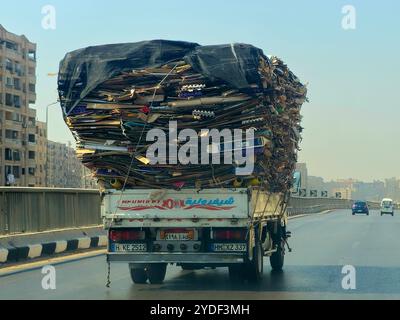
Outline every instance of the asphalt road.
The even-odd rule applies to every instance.
[[[105,288],[106,274],[105,256],[100,256],[56,265],[56,290],[43,290],[41,284],[43,276],[40,269],[0,277],[0,299],[170,299],[174,300],[185,299],[232,299],[236,300],[255,299],[400,299],[400,215],[382,217],[376,212],[371,212],[371,216],[351,216],[351,212],[342,210],[327,214],[304,217],[290,220],[289,230],[294,234],[290,243],[294,251],[287,254],[284,272],[277,274],[271,273],[268,258],[265,259],[264,277],[262,283],[256,285],[246,284],[230,284],[227,269],[192,271],[184,271],[176,267],[169,267],[166,280],[163,285],[133,285],[128,274],[128,265],[113,265],[111,272],[111,289]],[[356,290],[345,291],[342,287],[342,267],[350,264],[356,268]]]

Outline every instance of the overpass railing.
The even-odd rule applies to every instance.
[[[348,209],[350,210],[355,201],[346,199],[326,198],[311,198],[291,197],[289,201],[288,210],[289,216],[293,216],[303,214],[310,214],[317,213],[329,210],[342,209]],[[368,202],[370,209],[379,209],[380,204],[375,202]]]
[[[100,210],[100,195],[98,190],[38,188],[0,188],[0,235],[41,232],[45,231],[101,225]]]

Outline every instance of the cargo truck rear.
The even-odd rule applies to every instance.
[[[273,270],[281,270],[284,262],[285,244],[290,234],[286,230],[287,221],[286,210],[286,196],[280,193],[272,194],[257,188],[244,188],[242,189],[211,189],[199,191],[194,189],[174,190],[128,190],[124,192],[113,190],[106,191],[103,195],[102,214],[109,237],[109,242],[107,258],[109,263],[128,263],[131,276],[134,283],[147,283],[158,284],[164,280],[168,264],[174,264],[186,269],[194,269],[228,267],[231,280],[246,279],[252,281],[261,280],[265,256],[269,257]]]

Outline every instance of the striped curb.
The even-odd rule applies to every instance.
[[[87,249],[105,247],[108,243],[108,239],[106,235],[98,235],[100,236],[86,237],[81,237],[76,239],[66,240],[62,240],[51,242],[47,242],[39,244],[32,244],[20,246],[10,246],[6,248],[0,247],[0,264],[12,262],[16,262],[43,257],[46,257],[61,253]]]
[[[1,249],[0,247],[0,263],[5,263],[7,261],[8,255],[8,250],[6,249]]]

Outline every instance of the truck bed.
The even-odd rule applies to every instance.
[[[123,192],[115,190],[108,190],[104,196],[102,208],[102,215],[105,220],[120,221],[121,227],[159,227],[164,225],[175,226],[185,225],[208,226],[226,225],[228,220],[232,220],[239,225],[246,225],[252,217],[274,218],[282,215],[279,205],[282,199],[281,194],[270,194],[260,190],[240,188],[242,189],[210,189],[198,191],[193,189],[175,190],[163,190],[147,189],[127,190]]]

